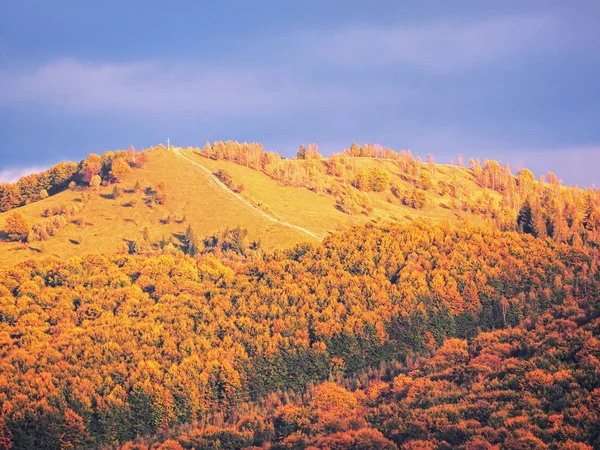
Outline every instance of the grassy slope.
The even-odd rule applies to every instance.
[[[321,234],[334,231],[340,226],[365,223],[370,220],[395,220],[420,218],[436,220],[448,220],[455,223],[466,220],[479,224],[483,223],[481,217],[466,213],[459,215],[451,209],[449,196],[442,197],[432,192],[429,196],[430,206],[422,210],[418,210],[405,206],[389,192],[368,194],[374,206],[374,211],[368,216],[349,216],[335,209],[335,199],[328,195],[318,195],[308,189],[283,186],[263,174],[235,163],[213,160],[188,152],[187,155],[214,172],[223,168],[231,175],[235,185],[244,184],[243,195],[257,204],[263,205],[272,214]],[[356,169],[368,169],[374,167],[379,167],[389,171],[392,175],[392,181],[406,189],[410,189],[411,185],[400,177],[401,171],[396,162],[369,158],[351,158]],[[435,172],[434,182],[443,181],[449,183],[452,178],[450,166],[438,165]],[[475,195],[480,195],[484,190],[476,184],[469,170],[463,169],[467,185]],[[488,191],[499,200],[501,196],[493,191]]]
[[[272,249],[277,246],[288,245],[311,238],[300,232],[269,221],[261,217],[216,188],[199,169],[172,154],[154,151],[148,164],[141,170],[134,170],[119,186],[125,190],[130,189],[139,181],[141,188],[137,193],[125,193],[118,199],[114,200],[109,196],[114,186],[103,187],[96,193],[86,189],[79,191],[67,191],[18,209],[33,223],[41,221],[44,209],[54,204],[74,202],[83,208],[76,217],[80,217],[86,225],[80,226],[70,223],[57,235],[42,243],[38,242],[28,245],[0,242],[0,263],[10,264],[34,257],[51,255],[66,256],[87,252],[108,253],[120,251],[128,240],[140,239],[142,230],[147,226],[152,240],[173,236],[176,243],[177,237],[183,235],[189,222],[199,236],[210,235],[228,226],[242,225],[248,229],[251,238],[261,237],[264,249]],[[165,181],[167,186],[167,198],[166,205],[147,206],[144,201],[145,196],[143,189],[148,186],[155,186],[161,181]],[[178,219],[169,224],[163,223],[169,213]],[[8,213],[0,214],[0,230],[3,226]],[[87,201],[79,201],[89,193],[90,197]],[[186,223],[177,223],[185,216]]]
[[[308,229],[322,236],[335,231],[338,225],[360,224],[366,221],[366,217],[357,217],[349,216],[339,211],[335,206],[335,201],[330,195],[319,195],[307,189],[279,185],[276,181],[262,173],[231,162],[211,160],[192,153],[185,154],[214,172],[220,169],[224,169],[230,174],[235,185],[243,184],[244,188],[242,195],[250,201],[275,217]]]
[[[299,241],[316,241],[302,232],[268,220],[216,186],[201,169],[169,152],[154,150],[145,169],[135,169],[119,186],[125,190],[131,190],[138,181],[141,187],[137,192],[126,192],[118,199],[112,199],[110,195],[114,186],[102,187],[97,193],[84,189],[77,191],[66,191],[44,200],[19,208],[33,223],[40,221],[44,210],[54,204],[73,202],[83,207],[78,215],[84,222],[83,227],[72,223],[46,242],[29,245],[0,242],[0,263],[10,264],[31,258],[52,255],[63,257],[85,252],[110,253],[122,250],[128,241],[140,238],[142,230],[147,226],[152,240],[173,236],[176,243],[190,223],[198,236],[207,236],[225,228],[240,225],[248,229],[251,240],[260,238],[265,249],[287,247]],[[322,236],[339,229],[373,220],[401,220],[419,218],[457,222],[465,220],[481,223],[482,218],[464,213],[460,216],[449,207],[449,198],[430,193],[431,206],[423,210],[417,210],[404,206],[389,192],[368,194],[375,208],[369,216],[349,216],[337,210],[333,196],[316,194],[308,189],[282,186],[262,173],[230,162],[210,160],[186,151],[186,155],[214,172],[220,168],[228,170],[235,184],[244,184],[243,197],[278,219],[302,227]],[[393,182],[408,189],[410,185],[399,177],[400,171],[395,162],[354,157],[353,162],[357,168],[383,167],[393,174]],[[167,205],[146,206],[143,189],[149,186],[155,187],[161,181],[165,181],[167,188]],[[451,181],[450,167],[437,166],[435,180]],[[467,182],[474,193],[483,191],[471,180],[471,175],[466,171]],[[0,215],[0,230],[4,227],[6,213]],[[171,214],[177,220],[164,224],[164,219]]]

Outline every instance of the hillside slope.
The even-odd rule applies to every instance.
[[[260,172],[236,163],[202,157],[196,152],[188,152],[187,156],[215,172],[222,168],[230,173],[235,184],[239,181],[244,183],[244,194],[258,204],[264,205],[274,214],[284,217],[295,217],[320,234],[331,230],[332,224],[357,225],[373,220],[391,220],[426,218],[437,220],[447,220],[458,223],[463,219],[480,224],[484,221],[479,217],[471,214],[465,214],[462,218],[450,206],[450,196],[430,193],[428,206],[420,210],[406,206],[388,189],[382,192],[371,192],[365,193],[374,208],[369,214],[352,215],[344,214],[336,207],[335,196],[324,194],[315,196],[313,191],[302,186],[296,187],[286,186]],[[412,185],[402,178],[402,173],[396,162],[370,158],[353,158],[349,163],[355,170],[366,170],[378,167],[391,173],[390,183],[408,189]],[[436,181],[449,182],[452,178],[449,166],[436,165]],[[468,174],[468,170],[464,169],[463,173],[466,177],[466,182],[471,189],[478,192],[489,191],[490,195],[499,198],[493,191],[479,188]],[[339,177],[332,177],[334,181],[334,188],[343,189],[344,181]],[[289,165],[301,165],[306,161],[288,160]],[[321,162],[327,162],[329,158],[323,158]]]
[[[270,213],[262,209],[235,191],[231,189],[204,165],[198,162],[186,155],[179,149],[174,149],[175,154],[201,170],[225,195],[233,198],[254,213],[272,222],[300,232],[308,236],[318,240],[322,240],[322,236],[320,236],[303,227],[292,224],[282,219],[277,218]]]
[[[16,209],[33,225],[44,219],[44,211],[54,206],[68,204],[75,205],[79,211],[58,234],[45,241],[28,243],[0,242],[0,262],[10,264],[28,259],[53,255],[61,257],[84,253],[106,253],[125,252],[129,243],[140,239],[146,227],[151,241],[172,240],[175,245],[180,245],[188,224],[201,239],[224,229],[239,226],[248,229],[249,240],[260,240],[263,249],[283,248],[302,241],[315,242],[337,230],[375,220],[401,220],[417,218],[447,219],[458,223],[457,214],[448,205],[448,198],[433,196],[429,207],[419,210],[405,206],[388,191],[365,194],[373,207],[368,214],[348,215],[338,209],[333,195],[318,193],[303,187],[285,186],[263,173],[232,162],[201,157],[197,153],[180,149],[173,151],[154,149],[149,152],[149,160],[143,169],[135,169],[119,183],[102,186],[96,191],[83,186],[61,192],[47,198]],[[390,171],[395,179],[402,185],[395,163],[368,158],[356,158],[353,164],[360,168],[380,167]],[[244,190],[238,195],[220,183],[214,174],[221,169],[227,170],[236,185],[243,184]],[[162,182],[166,187],[166,201],[164,205],[149,202],[149,192]],[[0,229],[4,228],[7,216],[12,212],[0,213]],[[448,168],[439,166],[438,177],[448,177]],[[471,214],[464,214],[468,220],[476,222],[483,219]],[[115,185],[122,191],[118,198],[112,198]]]
[[[66,220],[66,226],[40,241],[30,240],[26,243],[0,241],[0,263],[7,264],[50,255],[62,257],[85,253],[141,252],[158,251],[170,242],[176,247],[184,248],[186,230],[190,227],[202,248],[202,240],[236,227],[248,230],[246,243],[267,250],[289,247],[300,242],[317,242],[334,232],[371,222],[409,221],[421,219],[488,226],[507,231],[519,229],[535,236],[552,237],[557,243],[576,240],[591,242],[600,240],[600,191],[561,187],[553,173],[539,183],[526,168],[514,177],[507,166],[501,167],[496,161],[470,162],[471,168],[425,163],[406,152],[389,152],[372,157],[357,156],[346,153],[326,159],[310,148],[306,158],[285,159],[272,152],[265,152],[259,144],[229,142],[206,145],[204,150],[193,148],[168,150],[160,146],[145,152],[146,164],[126,172],[115,185],[109,171],[104,170],[104,184],[95,190],[85,180],[86,159],[80,165],[70,164],[77,186],[45,198],[35,189],[25,191],[33,203],[0,214],[0,230],[4,230],[7,218],[14,210],[22,213],[31,225],[40,224],[49,209],[65,206],[78,211]],[[159,189],[164,201],[156,201]],[[18,187],[7,186],[4,194]],[[102,159],[111,162],[108,152]],[[135,153],[127,152],[135,161]]]
[[[123,191],[118,199],[111,198],[115,185],[103,186],[97,192],[84,188],[69,190],[17,209],[32,223],[42,220],[44,211],[53,206],[67,203],[76,205],[80,210],[76,217],[82,225],[71,222],[57,235],[46,241],[23,244],[12,242],[0,242],[0,262],[12,263],[35,257],[53,255],[61,257],[81,253],[112,253],[124,250],[128,242],[141,238],[143,230],[147,228],[151,240],[168,239],[173,238],[176,245],[184,234],[189,223],[200,236],[210,235],[226,227],[241,225],[248,229],[250,236],[261,238],[266,249],[312,238],[300,231],[272,222],[236,200],[216,186],[207,175],[188,162],[179,158],[173,153],[154,151],[144,169],[134,170],[118,185]],[[164,205],[148,204],[149,195],[145,192],[146,188],[153,188],[163,181],[166,186],[166,201]],[[0,229],[4,228],[8,212],[0,215]],[[140,187],[133,191],[138,182]]]

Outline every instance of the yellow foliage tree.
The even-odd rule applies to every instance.
[[[20,241],[25,242],[29,233],[31,226],[25,217],[21,212],[16,211],[8,215],[5,225],[4,232],[11,240],[16,241]]]
[[[131,172],[131,168],[124,158],[118,157],[112,161],[111,175],[113,179],[117,181],[121,181],[127,174]]]

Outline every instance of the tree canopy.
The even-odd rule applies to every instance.
[[[186,449],[219,441],[235,449],[271,441],[286,448],[299,445],[336,448],[341,445],[391,449],[417,440],[458,445],[482,441],[494,445],[516,442],[598,442],[596,389],[598,376],[597,301],[599,291],[598,250],[588,246],[576,247],[517,233],[419,223],[360,227],[328,238],[320,245],[303,245],[273,253],[252,252],[230,259],[244,232],[232,230],[220,237],[233,249],[221,254],[135,256],[88,256],[28,262],[0,270],[0,399],[3,404],[0,429],[15,448],[112,445],[187,425],[191,431],[174,431],[177,442]],[[313,385],[331,378],[346,381],[320,386],[307,404],[292,392],[306,391],[312,397]],[[453,410],[457,398],[464,398],[464,406]],[[394,378],[373,368],[391,369]],[[251,418],[245,413],[252,403],[256,405]]]

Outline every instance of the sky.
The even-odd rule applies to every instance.
[[[203,146],[206,141],[233,140],[263,143],[266,149],[294,157],[300,143],[316,143],[325,155],[348,148],[351,143],[378,143],[396,150],[408,149],[425,159],[428,153],[444,164],[462,154],[465,158],[496,159],[511,166],[514,172],[525,166],[538,176],[552,170],[565,184],[600,187],[600,2],[594,1],[368,1],[162,1],[0,0],[0,181],[9,181],[64,160],[80,160],[92,152],[153,146],[168,139],[176,146]]]

